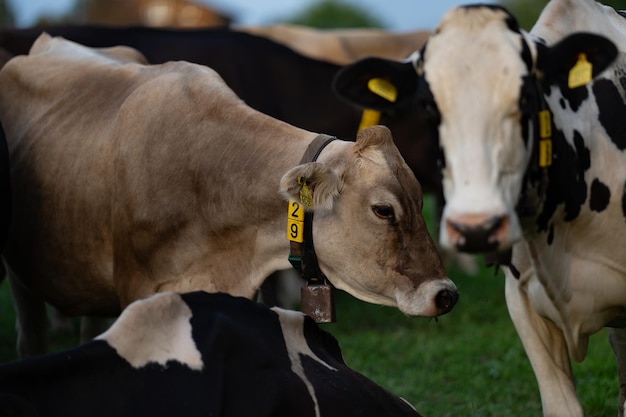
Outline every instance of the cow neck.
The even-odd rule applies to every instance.
[[[521,195],[515,210],[520,218],[533,219],[537,216],[539,210],[545,199],[549,178],[549,169],[553,156],[551,131],[553,131],[552,114],[546,100],[541,82],[534,76],[533,81],[538,99],[538,110],[531,118],[532,122],[533,136],[531,157],[525,173],[521,189]],[[519,278],[520,273],[512,264],[512,248],[505,251],[484,255],[487,266],[495,266],[495,273],[497,274],[499,266],[508,266],[515,277]],[[549,152],[549,160],[546,160],[546,155],[541,152]],[[548,146],[550,149],[541,149],[541,146]],[[549,142],[541,144],[541,140]]]
[[[539,210],[545,199],[549,177],[549,168],[554,157],[552,142],[552,132],[554,128],[552,120],[552,113],[547,103],[541,81],[533,77],[538,101],[538,106],[539,110],[531,117],[532,122],[533,136],[531,157],[525,173],[521,190],[521,196],[516,209],[518,216],[525,218],[532,218],[536,217]]]
[[[320,269],[314,247],[312,228],[314,211],[305,209],[304,213],[303,236],[303,242],[290,241],[290,248],[289,261],[306,282],[306,288],[303,288],[301,307],[303,312],[308,312],[318,322],[323,322],[334,321],[334,306],[332,302],[332,297],[326,302],[320,303],[326,305],[321,307],[319,302],[314,301],[312,306],[309,300],[305,300],[304,294],[313,294],[315,299],[320,292],[316,289],[323,286],[323,292],[327,294],[332,294],[332,285]],[[300,162],[300,165],[311,162],[316,162],[319,156],[325,147],[337,138],[328,135],[320,134],[309,144]]]

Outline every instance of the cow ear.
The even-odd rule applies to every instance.
[[[344,67],[338,71],[333,80],[333,90],[338,97],[358,107],[383,111],[390,110],[407,104],[414,99],[417,88],[417,75],[413,63],[409,61],[401,62],[372,57],[366,58]]]
[[[283,176],[280,183],[280,193],[288,199],[292,199],[297,201],[301,201],[301,190],[306,189],[312,197],[312,210],[328,210],[332,209],[333,204],[341,189],[341,181],[339,175],[332,169],[323,163],[317,162],[312,162],[299,165],[286,172]]]
[[[548,47],[538,44],[537,68],[540,72],[544,80],[549,84],[568,84],[568,79],[570,72],[577,65],[581,59],[591,64],[591,78],[595,77],[603,71],[614,61],[617,56],[618,52],[617,48],[613,42],[602,36],[589,33],[574,33],[552,46]]]

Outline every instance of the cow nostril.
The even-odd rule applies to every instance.
[[[447,224],[451,239],[458,250],[471,253],[480,252],[495,251],[506,233],[508,220],[507,216],[492,216],[479,222],[475,221],[460,221],[448,219]]]
[[[493,233],[496,230],[502,225],[504,220],[504,216],[493,216],[485,221],[479,224],[468,224],[459,222],[452,220],[448,220],[448,224],[456,231],[462,235],[474,233],[477,231],[481,231],[482,233],[489,234]]]
[[[435,303],[440,315],[448,313],[455,305],[458,300],[459,295],[457,291],[443,290],[436,295],[435,299]]]
[[[493,216],[481,225],[485,231],[486,234],[491,237],[491,236],[495,231],[501,227],[504,221],[504,217],[502,216]]]

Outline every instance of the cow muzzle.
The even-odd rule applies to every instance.
[[[445,219],[445,232],[447,236],[449,244],[458,251],[469,253],[479,253],[492,252],[501,249],[508,241],[510,226],[509,215],[494,215],[490,216],[478,215],[466,215]]]

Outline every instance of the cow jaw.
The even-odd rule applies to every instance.
[[[443,19],[437,34],[430,39],[423,58],[424,87],[429,89],[440,115],[439,136],[443,157],[443,183],[446,206],[440,226],[441,246],[465,252],[489,252],[507,249],[521,237],[521,230],[515,210],[530,154],[522,134],[522,117],[519,104],[524,77],[528,77],[528,70],[521,58],[523,37],[507,29],[504,19],[497,17],[505,12],[485,9],[486,19],[479,22],[459,19],[460,24],[456,24],[456,13],[466,13],[463,9],[450,11]],[[469,46],[466,39],[473,39]]]

